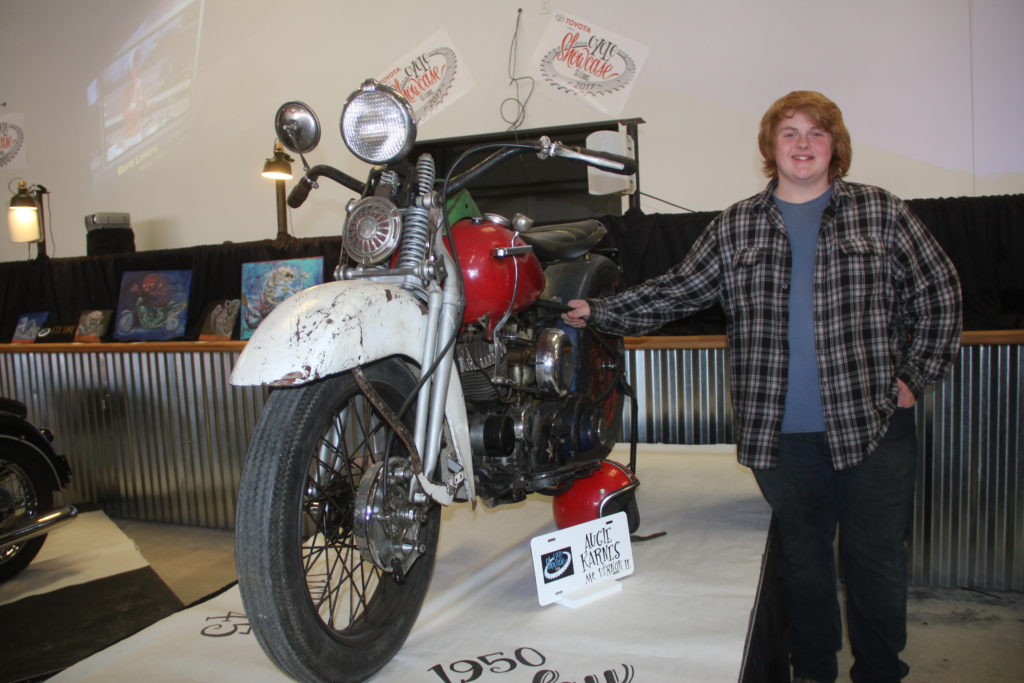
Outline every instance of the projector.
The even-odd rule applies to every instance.
[[[122,212],[98,212],[85,216],[84,220],[87,231],[106,228],[130,228],[130,214]]]

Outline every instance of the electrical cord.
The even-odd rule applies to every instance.
[[[517,64],[516,56],[522,11],[521,7],[517,12],[514,33],[510,44],[508,62],[508,68],[509,84],[515,86],[516,93],[514,97],[508,97],[501,102],[499,110],[502,120],[509,124],[508,130],[513,131],[522,126],[526,116],[526,107],[532,95],[535,84],[535,78],[528,76],[516,76]],[[529,89],[524,100],[522,99],[520,89],[522,82],[528,82]],[[510,118],[506,114],[506,106],[510,104],[514,104],[515,116]]]
[[[682,210],[691,213],[695,213],[696,211],[692,209],[685,207],[679,205],[656,196],[643,192],[639,192],[640,195],[655,200]]]

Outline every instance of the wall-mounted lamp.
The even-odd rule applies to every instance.
[[[9,206],[8,217],[9,236],[12,242],[19,243],[38,242],[38,258],[43,259],[47,257],[45,243],[45,218],[42,203],[42,196],[49,193],[46,188],[40,185],[28,186],[24,180],[18,178],[18,189],[12,198]]]
[[[289,180],[293,177],[291,169],[292,158],[285,153],[281,142],[275,140],[274,153],[272,157],[266,159],[262,173],[263,177],[276,180]]]
[[[273,156],[265,160],[262,176],[275,181],[276,189],[276,202],[278,225],[277,241],[282,242],[286,241],[290,238],[287,225],[287,210],[285,202],[285,182],[292,178],[291,164],[293,159],[286,154],[280,141],[275,140]]]

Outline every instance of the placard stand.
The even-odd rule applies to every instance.
[[[567,594],[562,594],[556,598],[555,602],[569,608],[578,608],[607,596],[621,591],[622,587],[621,583],[616,579],[610,579]]]
[[[620,512],[612,515],[533,538],[531,546],[539,603],[543,605],[557,603],[570,608],[577,608],[622,590],[619,580],[632,573],[634,568],[626,513]]]

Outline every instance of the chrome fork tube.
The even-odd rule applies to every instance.
[[[443,303],[443,295],[440,289],[435,288],[428,294],[428,307],[426,331],[421,354],[421,372],[426,372],[432,367],[436,359],[438,331],[438,321],[441,316],[441,310]],[[425,455],[427,448],[427,436],[431,412],[430,407],[434,382],[437,376],[436,371],[419,390],[415,420],[414,440],[417,449],[421,456]],[[423,465],[424,474],[429,474],[433,471],[424,458]]]
[[[454,361],[455,344],[448,344],[460,328],[465,305],[461,279],[455,270],[457,266],[444,245],[439,230],[435,240],[435,253],[440,254],[444,260],[447,275],[443,291],[433,289],[428,300],[427,338],[424,342],[423,362],[421,368],[425,371],[437,360],[437,368],[418,398],[415,435],[417,447],[422,455],[423,471],[428,477],[433,474],[438,463],[445,417],[446,402]]]

